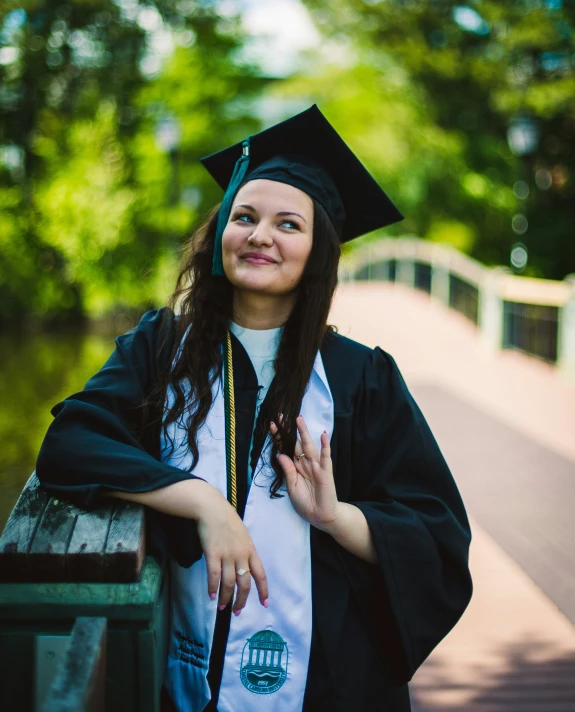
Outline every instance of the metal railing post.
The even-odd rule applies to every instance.
[[[413,241],[400,238],[399,247],[396,258],[397,259],[396,268],[396,283],[400,283],[413,288],[415,287],[415,247]]]
[[[575,274],[571,274],[566,277],[564,281],[569,285],[570,293],[569,297],[560,310],[559,315],[559,323],[557,353],[557,365],[561,373],[570,380],[575,382]]]
[[[390,263],[389,259],[385,259],[385,260],[381,262],[382,267],[381,274],[381,279],[384,281],[389,282],[390,280]]]
[[[503,346],[503,302],[500,289],[500,279],[506,272],[505,268],[496,267],[490,270],[479,286],[479,302],[478,325],[481,331],[486,349],[490,353],[497,351]]]
[[[450,253],[441,245],[434,246],[433,256],[431,263],[431,296],[440,303],[447,307],[450,307]]]
[[[357,251],[354,258],[348,258],[348,269],[363,280],[388,281],[393,273],[394,282],[430,293],[433,300],[463,315],[479,327],[485,350],[491,354],[503,348],[514,348],[556,365],[575,382],[575,274],[567,277],[563,281],[516,276],[506,267],[489,268],[450,246],[421,240],[411,235],[372,242]]]

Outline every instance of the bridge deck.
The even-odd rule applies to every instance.
[[[430,300],[428,296],[395,284],[359,283],[341,286],[330,318],[344,334],[370,345],[378,344],[393,355],[432,428],[456,478],[472,521],[474,539],[470,556],[475,588],[473,600],[458,626],[437,648],[415,677],[411,687],[414,712],[571,712],[575,711],[575,518],[571,513],[575,484],[575,386],[565,383],[553,367],[515,352],[488,353],[475,327]]]

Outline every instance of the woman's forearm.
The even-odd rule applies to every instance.
[[[146,492],[127,492],[115,491],[107,493],[108,496],[145,505],[161,512],[175,516],[198,520],[202,511],[208,502],[218,498],[224,499],[216,488],[201,479],[194,478],[185,480],[154,490]]]
[[[171,515],[198,520],[207,503],[216,498],[223,498],[217,489],[201,479],[188,479],[159,489],[141,493],[125,492],[109,492],[108,496],[142,504]],[[377,563],[378,559],[369,527],[366,518],[359,508],[347,503],[339,502],[337,519],[321,529],[329,534],[342,546],[353,554],[371,563]]]
[[[351,504],[339,502],[338,507],[338,515],[334,521],[321,529],[331,535],[340,545],[353,554],[370,563],[378,563],[378,558],[371,533],[365,516],[359,508]]]
[[[201,479],[196,478],[178,482],[163,488],[143,493],[111,492],[110,496],[139,503],[168,514],[197,521],[197,532],[207,568],[207,593],[213,601],[219,593],[218,609],[223,610],[233,600],[233,610],[236,615],[240,613],[250,592],[250,581],[254,580],[262,606],[267,608],[269,592],[265,570],[248,530],[236,511],[219,490]],[[237,571],[245,569],[251,572],[251,577],[238,579]]]

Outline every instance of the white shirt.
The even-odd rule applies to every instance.
[[[257,397],[254,425],[257,420],[261,405],[268,391],[275,374],[274,363],[284,327],[262,330],[249,329],[238,325],[232,321],[230,325],[230,330],[238,339],[246,351],[254,368],[260,388]],[[248,466],[248,481],[251,482],[252,475],[251,466]],[[253,446],[254,433],[252,429],[252,437],[249,450],[250,454]]]

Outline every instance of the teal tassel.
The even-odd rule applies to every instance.
[[[248,137],[242,144],[242,155],[236,162],[230,181],[226,190],[219,210],[214,247],[212,270],[212,275],[219,276],[224,276],[222,248],[222,236],[229,219],[232,205],[236,194],[246,175],[249,166],[250,156],[250,141]]]

